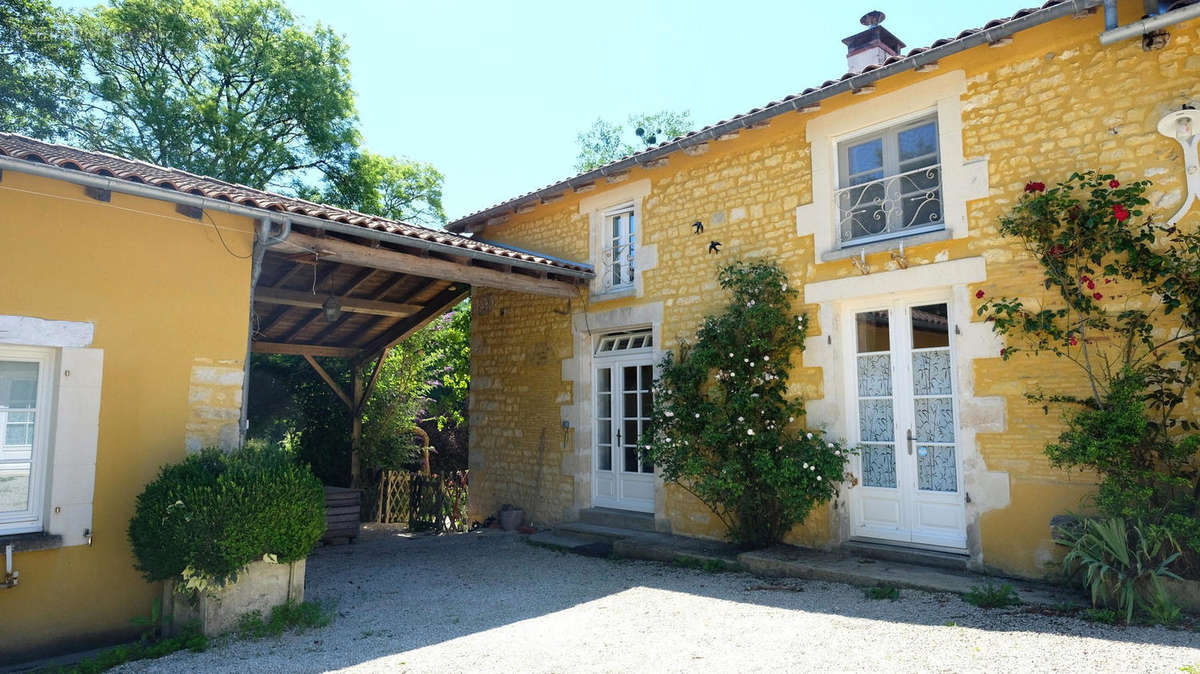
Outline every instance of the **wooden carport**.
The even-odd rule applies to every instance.
[[[254,286],[251,351],[302,356],[341,399],[352,416],[352,478],[357,484],[359,475],[357,448],[361,437],[361,412],[375,385],[388,350],[466,298],[474,285],[533,294],[569,298],[577,296],[580,283],[592,277],[591,269],[584,265],[483,242],[456,235],[373,219],[391,226],[393,231],[363,228],[361,237],[343,227],[340,232],[292,223],[281,234],[268,239]],[[318,359],[325,357],[347,358],[352,362],[353,381],[349,392],[330,376]],[[360,374],[368,364],[366,381]]]

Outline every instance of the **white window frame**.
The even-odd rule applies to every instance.
[[[896,249],[901,238],[845,247],[839,246],[838,209],[833,197],[839,185],[837,141],[884,128],[907,119],[916,119],[936,110],[942,175],[942,214],[946,229],[914,236],[904,243],[911,245],[949,239],[967,238],[970,232],[967,210],[968,201],[987,197],[989,193],[988,157],[964,159],[962,114],[967,87],[965,70],[955,70],[932,76],[900,89],[869,97],[865,100],[812,117],[805,127],[805,138],[810,145],[812,201],[798,206],[795,210],[797,236],[813,236],[814,255],[819,263],[855,255]]]
[[[0,361],[33,362],[38,364],[38,373],[36,407],[28,493],[28,508],[22,511],[0,512],[0,535],[42,532],[45,528],[47,476],[47,471],[51,461],[50,452],[50,440],[54,424],[53,403],[55,399],[54,384],[57,373],[57,349],[52,348],[8,345],[0,344]]]
[[[601,234],[604,245],[601,252],[600,267],[604,291],[614,291],[633,287],[638,270],[636,257],[637,249],[637,236],[640,225],[637,210],[633,202],[628,202],[602,212],[602,229]],[[616,218],[620,218],[620,224],[613,226]]]
[[[880,241],[917,235],[946,229],[943,216],[943,182],[941,172],[941,144],[937,111],[930,109],[885,122],[869,130],[836,139],[837,153],[838,179],[833,201],[837,214],[837,240],[839,248],[849,248]],[[884,229],[881,233],[843,240],[843,229],[847,215],[843,208],[843,201],[850,201],[852,206],[861,206],[871,202],[857,203],[861,197],[878,191],[868,191],[873,184],[883,187],[882,212],[886,220]],[[898,146],[900,133],[930,124],[934,124],[934,131],[937,145],[933,163],[901,172]],[[882,178],[856,184],[850,183],[848,152],[849,148],[880,139],[882,147]],[[902,201],[905,197],[923,196],[927,202],[935,202],[937,207],[936,222],[909,227],[900,222],[904,216]],[[915,181],[921,177],[936,179],[936,186],[923,188]]]

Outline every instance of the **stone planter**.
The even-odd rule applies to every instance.
[[[1164,588],[1168,594],[1183,611],[1194,614],[1200,615],[1200,581],[1190,580],[1175,580],[1167,578],[1163,580]]]
[[[235,582],[218,589],[201,593],[194,599],[189,595],[175,592],[175,582],[164,583],[163,608],[163,624],[165,633],[174,634],[185,625],[195,622],[206,636],[215,636],[235,629],[240,617],[258,609],[266,619],[273,607],[290,601],[301,602],[304,597],[305,559],[289,564],[274,564],[260,561],[251,563]]]

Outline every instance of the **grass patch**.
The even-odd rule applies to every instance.
[[[200,631],[197,625],[187,625],[175,636],[154,641],[144,640],[136,643],[123,645],[109,649],[69,666],[48,668],[39,671],[48,674],[96,674],[133,661],[159,658],[180,651],[202,652],[208,647],[208,640]]]
[[[735,571],[736,568],[722,560],[716,559],[702,559],[694,557],[678,556],[671,560],[670,565],[677,568],[684,568],[698,570],[708,573],[722,573]]]
[[[288,631],[301,631],[328,625],[332,617],[331,612],[319,603],[307,601],[299,603],[291,601],[272,608],[269,617],[265,618],[261,611],[255,610],[240,617],[236,631],[241,637],[251,639],[261,639],[267,637],[277,637]]]
[[[1001,608],[1020,605],[1022,603],[1013,587],[1008,584],[994,585],[989,581],[985,586],[973,586],[963,596],[964,601],[981,608]]]
[[[888,584],[880,584],[876,586],[863,589],[865,597],[872,600],[888,600],[895,601],[900,598],[900,591],[898,587]]]

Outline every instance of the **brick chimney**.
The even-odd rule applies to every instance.
[[[868,65],[881,65],[889,56],[898,56],[905,44],[889,31],[880,25],[885,18],[885,13],[876,10],[868,13],[861,18],[859,22],[868,27],[863,31],[842,40],[847,47],[848,72],[859,73]]]

